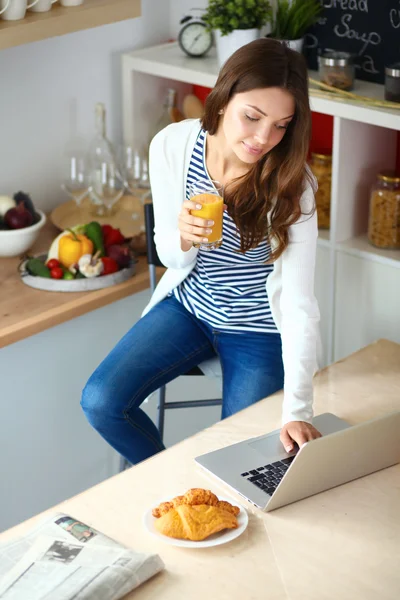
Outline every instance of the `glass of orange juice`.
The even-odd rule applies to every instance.
[[[200,249],[208,251],[215,249],[221,246],[223,239],[223,208],[224,204],[223,197],[223,187],[221,183],[217,181],[208,179],[200,179],[189,185],[190,200],[194,202],[202,205],[202,209],[190,211],[192,215],[201,218],[214,221],[214,225],[209,227],[213,231],[207,235],[207,241],[197,242],[193,242],[193,246]]]

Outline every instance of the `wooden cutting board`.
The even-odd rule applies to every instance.
[[[80,207],[72,200],[66,202],[60,205],[53,210],[50,215],[50,220],[58,229],[63,230],[70,228],[79,224],[86,224],[94,220],[102,224],[109,224],[115,228],[119,228],[124,236],[128,238],[138,235],[144,230],[144,215],[142,203],[138,197],[127,195],[122,197],[114,207],[114,213],[110,216],[99,217],[92,213],[93,208],[89,200],[85,199]]]

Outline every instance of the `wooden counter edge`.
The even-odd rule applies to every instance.
[[[58,307],[53,308],[31,318],[26,319],[0,331],[0,349],[62,323],[112,303],[116,301],[143,290],[149,288],[149,275],[147,269],[145,272],[141,272],[134,276],[129,280],[119,285],[92,292],[88,292],[84,294],[79,294],[79,297],[71,298],[71,302]]]

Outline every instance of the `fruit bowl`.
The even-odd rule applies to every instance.
[[[16,257],[22,255],[30,249],[36,241],[42,228],[46,221],[46,216],[40,209],[34,209],[40,218],[38,222],[30,226],[21,229],[5,230],[0,230],[0,257]]]

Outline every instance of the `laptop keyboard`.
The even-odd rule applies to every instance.
[[[252,483],[270,495],[274,493],[281,480],[285,474],[291,463],[296,456],[292,456],[270,464],[265,465],[241,474],[241,476],[245,478]]]

